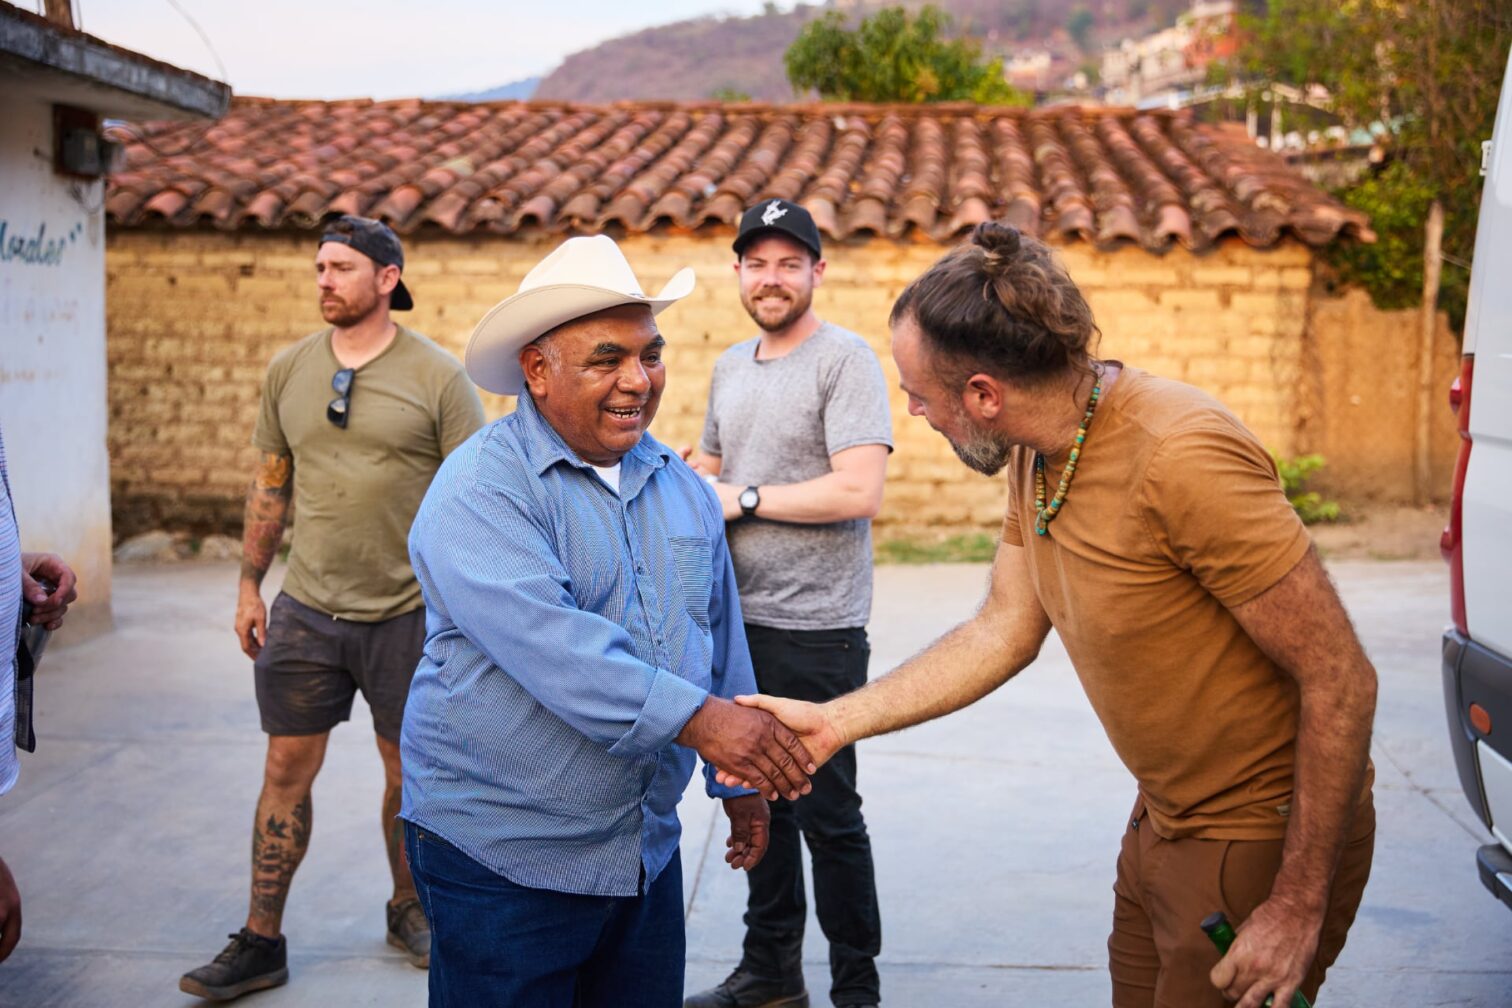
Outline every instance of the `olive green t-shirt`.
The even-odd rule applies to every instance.
[[[292,456],[295,529],[283,590],[300,602],[336,617],[365,622],[384,620],[420,607],[423,600],[408,557],[407,537],[418,506],[443,458],[482,425],[485,416],[477,393],[457,358],[426,338],[400,325],[392,343],[377,357],[357,369],[351,388],[348,425],[341,429],[327,419],[327,406],[336,396],[331,380],[342,367],[331,350],[331,329],[321,330],[278,353],[269,366],[253,443],[262,452]]]

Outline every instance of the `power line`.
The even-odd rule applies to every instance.
[[[219,70],[219,79],[224,83],[228,76],[225,66],[214,45],[207,34],[202,28],[177,0],[165,0],[168,4],[182,16],[200,37],[209,51]]]
[[[186,154],[199,148],[209,131],[218,124],[213,119],[191,135],[173,151],[157,146],[147,134],[136,125],[120,121],[112,121],[109,125],[114,129],[130,136],[160,158],[174,157]],[[220,81],[225,82],[228,75],[224,64],[209,36],[197,22],[177,0],[165,0],[174,10],[178,12],[200,37],[218,67]]]

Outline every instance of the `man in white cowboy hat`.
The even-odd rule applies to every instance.
[[[809,755],[783,725],[727,699],[755,688],[716,494],[677,455],[648,434],[666,379],[656,315],[693,289],[692,271],[680,270],[655,297],[645,296],[617,244],[601,236],[570,239],[544,259],[475,329],[464,359],[469,373],[484,389],[519,396],[516,412],[482,429],[444,463],[416,515],[409,546],[427,606],[427,643],[410,691],[401,739],[406,848],[432,927],[430,991],[432,1006],[677,1008],[681,1002],[685,944],[676,805],[689,780],[696,750],[710,764],[743,764],[761,793],[797,797],[808,788]],[[731,825],[727,863],[749,869],[765,852],[769,810],[762,794],[719,786],[709,775],[708,793],[723,800]]]

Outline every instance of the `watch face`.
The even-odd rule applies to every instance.
[[[748,488],[739,495],[738,500],[741,506],[748,509],[756,507],[759,501],[759,494],[754,488]]]

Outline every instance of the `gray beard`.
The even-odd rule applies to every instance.
[[[965,442],[959,443],[951,439],[947,439],[958,458],[969,468],[988,477],[996,476],[1008,462],[1013,445],[1001,440],[993,432],[973,430]]]

